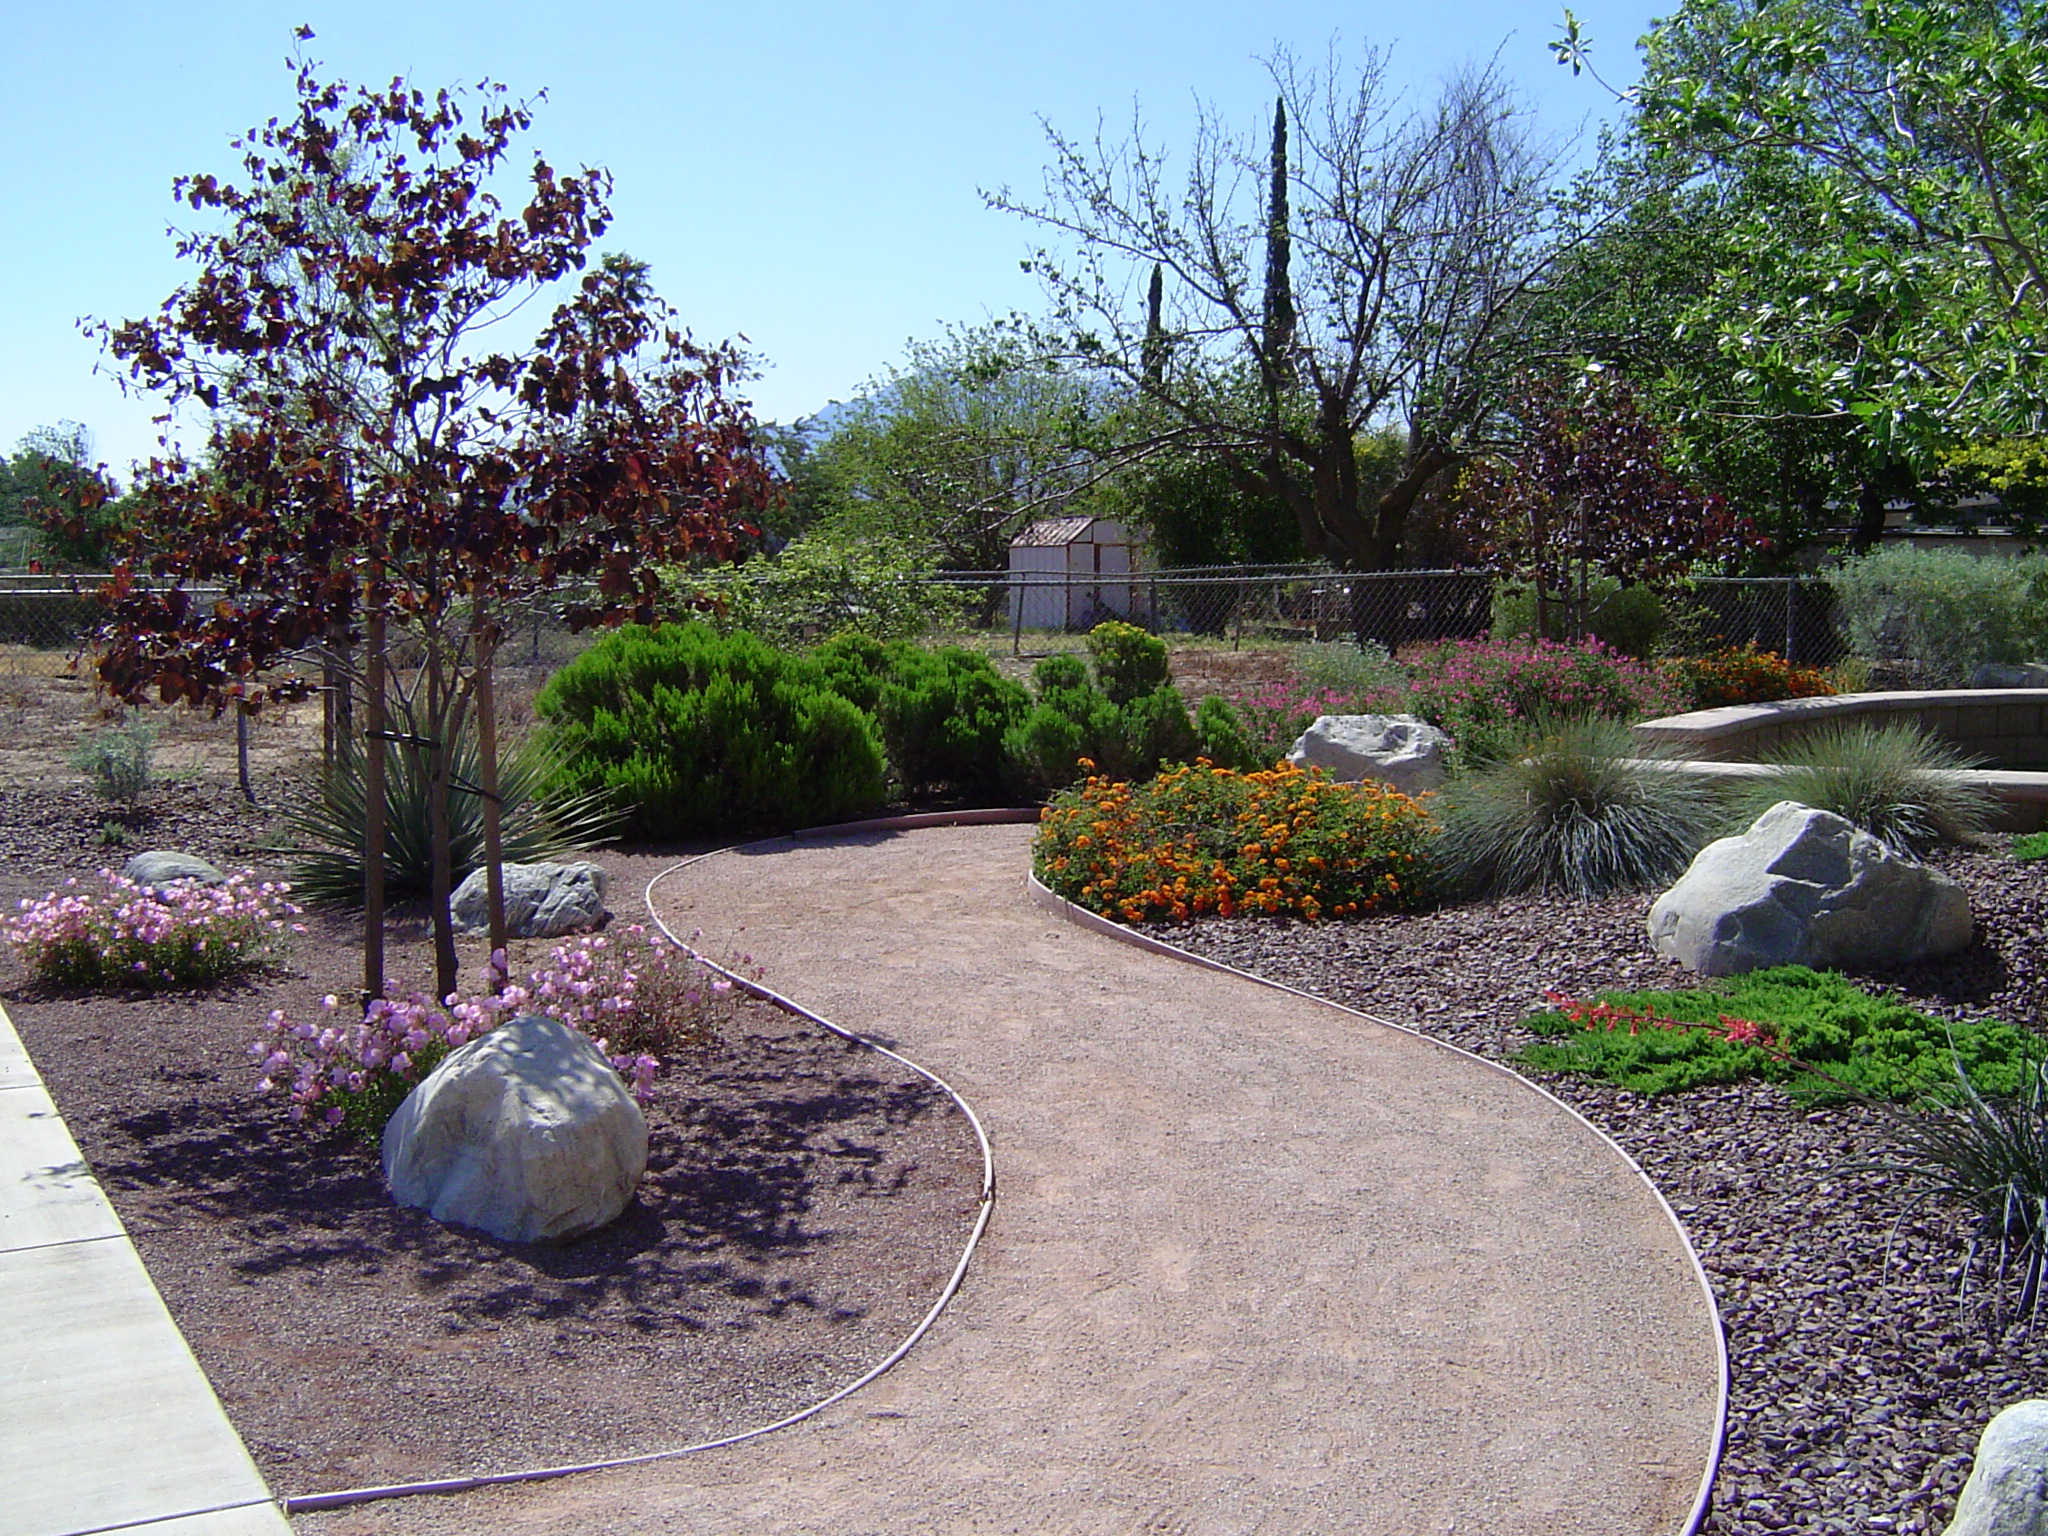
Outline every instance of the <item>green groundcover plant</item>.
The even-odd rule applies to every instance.
[[[2039,831],[2015,836],[2010,845],[2011,856],[2017,861],[2025,862],[2048,859],[2048,831]]]
[[[1814,1102],[1862,1096],[1882,1100],[1941,1099],[1961,1071],[1985,1094],[2015,1094],[2029,1082],[2043,1058],[2044,1044],[2025,1030],[1993,1020],[1946,1021],[1862,991],[1837,975],[1793,966],[1754,971],[1699,989],[1603,993],[1586,1002],[1552,994],[1553,1007],[1524,1021],[1538,1038],[1518,1058],[1535,1069],[1597,1078],[1646,1095],[1754,1078],[1783,1083],[1796,1099]]]
[[[99,887],[74,879],[38,901],[22,900],[18,913],[0,931],[38,984],[85,989],[124,988],[161,989],[200,987],[273,963],[289,935],[304,928],[292,921],[301,910],[288,899],[289,885],[255,882],[249,871],[234,873],[218,887],[181,881],[158,893],[109,870],[99,871]]]

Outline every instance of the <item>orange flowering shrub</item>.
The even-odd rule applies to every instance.
[[[1837,691],[1826,675],[1817,669],[1796,667],[1775,653],[1758,651],[1752,642],[1739,647],[1729,647],[1708,656],[1675,658],[1662,664],[1668,677],[1686,693],[1688,709],[1696,710],[1831,695]]]
[[[1413,906],[1427,888],[1427,848],[1437,829],[1419,801],[1377,783],[1339,783],[1286,765],[1253,774],[1218,769],[1205,760],[1168,771],[1147,782],[1118,782],[1097,775],[1055,797],[1045,810],[1034,844],[1034,870],[1047,887],[1082,906],[1122,922],[1181,921],[1204,915],[1269,914],[1309,919],[1358,916],[1384,906]]]

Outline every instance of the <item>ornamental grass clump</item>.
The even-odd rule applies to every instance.
[[[38,901],[22,900],[18,914],[6,923],[3,934],[37,984],[82,989],[126,988],[159,989],[202,987],[273,963],[290,933],[303,932],[286,883],[255,883],[250,872],[238,872],[216,887],[181,881],[158,894],[110,870],[99,871],[100,889],[69,878],[63,887]]]
[[[414,1086],[450,1053],[504,1020],[533,1013],[551,1017],[590,1037],[643,1104],[664,1061],[653,1050],[676,1051],[703,1044],[734,1000],[734,983],[664,937],[633,925],[616,941],[605,935],[586,936],[560,946],[521,983],[510,982],[502,950],[492,956],[490,980],[497,985],[474,995],[452,994],[440,1004],[418,992],[373,1000],[358,1021],[344,1023],[340,999],[331,994],[322,1001],[330,1022],[293,1021],[281,1010],[273,1011],[250,1051],[262,1074],[258,1092],[285,1094],[292,1119],[338,1128],[358,1140],[374,1140]]]
[[[1926,729],[1906,722],[1877,726],[1866,722],[1826,726],[1802,734],[1765,757],[1777,772],[1747,783],[1738,800],[1737,811],[1750,820],[1785,799],[1841,816],[1907,857],[1917,857],[1941,844],[1974,838],[1989,830],[1998,808],[1992,791],[1964,775],[1978,763]]]
[[[1240,774],[1199,761],[1133,784],[1095,775],[1055,798],[1045,811],[1034,844],[1034,871],[1050,889],[1090,910],[1125,922],[1178,921],[1209,915],[1282,915],[1307,919],[1359,916],[1380,908],[1417,906],[1429,888],[1428,849],[1436,829],[1424,805],[1379,783],[1341,783],[1290,767]]]
[[[1724,803],[1713,781],[1680,773],[1634,744],[1627,726],[1616,720],[1588,718],[1526,728],[1516,748],[1462,777],[1444,799],[1439,857],[1453,887],[1485,894],[1505,894],[1534,889],[1586,896],[1661,883],[1681,873],[1725,819]]]
[[[1995,1020],[1946,1021],[1856,988],[1839,975],[1792,966],[1755,970],[1699,989],[1604,993],[1585,1001],[1551,994],[1552,1008],[1523,1021],[1538,1038],[1518,1058],[1536,1069],[1593,1077],[1645,1095],[1750,1079],[1783,1083],[1796,1100],[1815,1102],[1854,1098],[1940,1102],[1960,1069],[1987,1092],[2016,1093],[2030,1081],[2043,1058],[2043,1041],[2026,1031]]]

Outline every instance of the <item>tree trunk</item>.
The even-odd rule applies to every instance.
[[[452,892],[452,860],[449,811],[450,777],[455,740],[460,727],[458,712],[445,692],[446,681],[438,634],[427,635],[427,699],[426,726],[432,737],[426,750],[429,773],[430,915],[434,944],[437,1000],[444,1000],[459,988],[459,972],[450,908]]]
[[[494,686],[495,632],[487,625],[480,627],[476,638],[477,700],[479,743],[479,784],[488,888],[489,947],[494,956],[507,948],[507,938],[504,905],[502,831]],[[491,972],[493,992],[497,991],[502,977],[494,967]]]
[[[380,607],[372,606],[368,624],[365,689],[366,740],[363,771],[365,807],[364,852],[364,1006],[383,996],[385,988],[384,961],[386,758],[387,717],[385,707],[385,620]]]
[[[1860,483],[1857,499],[1857,520],[1851,535],[1851,551],[1857,553],[1864,553],[1875,547],[1881,539],[1884,530],[1887,498],[1877,478],[1871,476]]]
[[[1399,566],[1409,513],[1429,486],[1439,475],[1456,464],[1456,456],[1439,444],[1430,441],[1414,455],[1404,476],[1380,495],[1374,509],[1370,534],[1362,540],[1353,568],[1368,571],[1394,570]]]

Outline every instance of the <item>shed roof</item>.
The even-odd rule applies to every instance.
[[[1096,518],[1084,515],[1040,520],[1029,525],[1012,539],[1011,547],[1044,547],[1066,545],[1081,541]]]

